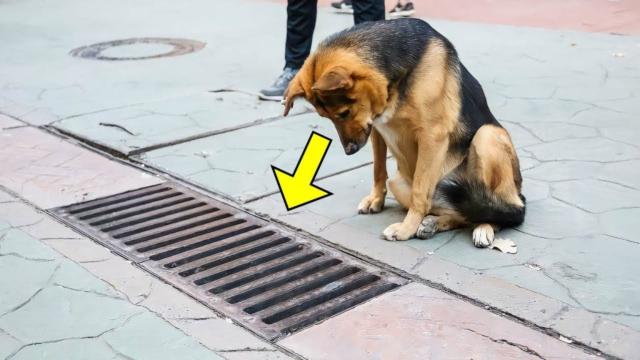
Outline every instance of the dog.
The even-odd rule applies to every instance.
[[[399,204],[408,210],[403,222],[390,224],[383,232],[383,238],[392,241],[406,240],[415,237],[426,239],[439,232],[473,225],[472,239],[476,247],[489,247],[499,228],[517,226],[525,220],[525,198],[521,193],[522,181],[517,154],[509,134],[499,123],[489,109],[482,87],[460,61],[453,45],[427,23],[418,19],[399,19],[364,23],[338,33],[324,40],[310,56],[290,83],[284,95],[285,117],[297,98],[304,98],[313,105],[320,116],[328,118],[333,122],[346,155],[351,155],[362,149],[370,137],[373,151],[373,186],[371,192],[358,204],[358,212],[364,214],[378,213],[383,209],[387,189],[387,148],[397,162],[397,173],[388,183],[388,187]]]

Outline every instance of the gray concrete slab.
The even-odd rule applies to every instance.
[[[551,327],[567,336],[602,349],[619,350],[619,343],[640,336],[638,320],[640,312],[640,286],[634,279],[640,268],[634,258],[640,257],[640,248],[632,241],[605,235],[609,229],[602,225],[608,214],[589,213],[569,204],[550,198],[549,186],[546,182],[528,178],[524,179],[524,194],[532,198],[525,223],[516,229],[503,230],[497,236],[513,239],[518,246],[518,254],[510,255],[491,250],[479,250],[472,245],[469,229],[442,233],[429,240],[412,240],[400,243],[381,240],[380,234],[387,225],[401,220],[405,212],[391,199],[387,199],[387,207],[382,213],[373,215],[358,215],[356,209],[359,200],[370,192],[372,168],[368,166],[322,180],[319,185],[333,192],[334,196],[287,213],[279,194],[246,204],[250,209],[311,233],[339,246],[393,266],[431,282],[438,283],[463,294],[509,312],[544,327]],[[603,321],[624,333],[623,337],[604,340],[582,331],[586,323],[592,328]],[[562,313],[562,321],[556,316]],[[579,326],[574,322],[581,318]]]
[[[320,118],[316,113],[285,118],[265,124],[201,139],[141,154],[138,158],[146,164],[204,187],[209,190],[243,201],[277,191],[277,185],[270,165],[274,165],[286,171],[293,171],[312,131],[316,131],[334,140],[318,173],[318,178],[371,162],[370,146],[351,157],[346,156],[333,126],[329,120]]]
[[[134,105],[118,109],[94,113],[62,120],[52,123],[56,128],[78,137],[87,139],[125,154],[136,151],[143,151],[151,147],[165,146],[170,143],[230,130],[266,121],[281,116],[284,108],[280,103],[271,101],[260,101],[256,95],[237,92],[223,92],[221,93],[207,93]],[[307,110],[302,106],[295,106],[291,115]]]
[[[62,3],[49,4],[36,0],[4,2],[0,5],[0,22],[4,31],[0,31],[0,39],[10,51],[0,53],[0,78],[4,79],[0,87],[0,111],[16,116],[30,123],[40,125],[75,116],[124,107],[131,105],[203,93],[220,88],[231,88],[255,92],[259,89],[272,83],[284,65],[285,12],[280,4],[268,2],[243,0],[234,2],[233,12],[242,16],[230,16],[227,3],[216,1],[197,0],[187,3],[161,2],[146,0],[134,3],[122,0],[110,2],[66,0]],[[181,56],[142,61],[98,61],[71,57],[68,52],[78,47],[105,41],[150,36],[160,36],[192,39],[207,43],[205,48],[198,52]],[[323,12],[319,17],[316,29],[316,38],[320,39],[352,23],[352,18],[337,16]],[[82,14],[69,21],[69,14]],[[129,47],[128,53],[135,55],[137,50]],[[122,53],[128,49],[111,49]]]
[[[19,359],[110,359],[124,357],[139,359],[188,358],[198,359],[213,358],[228,358],[225,353],[244,353],[248,358],[263,359],[289,359],[287,355],[184,294],[133,265],[129,262],[18,199],[0,190],[0,269],[4,275],[0,277],[0,357],[5,358],[12,354]]]

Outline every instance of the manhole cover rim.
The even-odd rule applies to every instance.
[[[70,56],[88,59],[108,61],[127,61],[146,60],[166,57],[170,57],[184,55],[202,50],[207,44],[201,41],[183,38],[147,37],[141,37],[139,38],[130,38],[101,42],[79,47],[74,49],[69,52]],[[157,44],[174,46],[171,50],[162,53],[150,55],[125,57],[106,56],[101,53],[108,49],[121,46],[135,45],[137,44]]]

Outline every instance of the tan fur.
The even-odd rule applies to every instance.
[[[509,135],[505,129],[492,125],[484,125],[477,131],[472,140],[465,172],[468,177],[479,179],[505,201],[518,206],[524,206],[519,196],[520,189],[514,174],[520,174],[517,170],[517,157]],[[439,207],[435,203],[429,214],[438,216],[437,232],[468,226],[468,222],[454,210],[446,207]],[[477,224],[474,228],[482,230],[492,239],[497,228],[495,224]],[[488,243],[482,243],[483,246],[488,246]],[[488,227],[492,228],[490,232]]]
[[[457,214],[448,214],[446,215],[442,215],[438,216],[437,223],[437,231],[441,232],[443,231],[447,231],[463,227],[468,226],[467,221],[461,216]]]
[[[349,49],[341,48],[323,48],[308,58],[298,75],[293,79],[286,93],[286,114],[297,97],[303,97],[312,103],[320,115],[332,119],[346,152],[348,143],[364,146],[370,134],[374,156],[374,183],[370,194],[361,201],[358,210],[364,213],[380,211],[384,202],[387,175],[386,152],[388,148],[396,159],[398,172],[388,185],[395,198],[408,212],[403,222],[390,225],[383,233],[388,240],[406,240],[414,235],[423,218],[429,213],[439,216],[437,225],[438,229],[446,230],[467,225],[467,221],[450,208],[438,203],[434,196],[436,186],[442,178],[460,165],[466,159],[458,152],[449,152],[449,144],[455,142],[464,132],[463,124],[458,121],[461,109],[459,69],[451,69],[446,47],[440,40],[434,39],[430,43],[418,65],[414,70],[404,98],[400,101],[397,89],[389,84],[384,76]],[[513,178],[519,174],[511,165],[518,162],[508,133],[499,127],[485,128],[481,128],[473,139],[468,168],[468,176],[478,177],[499,195],[514,204],[523,204],[518,196],[521,181]],[[350,101],[335,101],[336,97]]]
[[[515,174],[520,172],[514,166],[514,158],[517,158],[511,139],[508,133],[505,129],[491,125],[484,125],[477,132],[472,140],[467,171],[469,176],[473,176],[478,178],[493,191],[499,196],[509,203],[519,206],[525,206],[519,196],[520,190],[520,186],[516,182]]]
[[[410,90],[401,104],[397,104],[397,111],[385,124],[374,123],[374,127],[383,129],[381,132],[398,163],[398,173],[411,185],[411,199],[409,203],[403,198],[404,206],[408,205],[408,213],[401,225],[395,226],[396,234],[391,234],[396,240],[404,240],[414,235],[419,224],[431,209],[435,187],[447,169],[459,164],[461,160],[455,160],[447,155],[450,141],[456,132],[461,106],[459,96],[459,82],[456,71],[452,72],[447,66],[447,53],[443,43],[434,40],[426,50],[422,60],[415,70],[415,80],[408,86]]]

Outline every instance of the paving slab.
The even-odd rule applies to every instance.
[[[265,124],[205,138],[141,154],[137,158],[145,164],[169,173],[199,185],[211,191],[232,197],[240,201],[244,201],[278,191],[278,188],[270,165],[274,165],[286,171],[294,170],[312,131],[316,131],[334,140],[331,145],[317,176],[322,177],[371,162],[370,145],[351,157],[345,155],[334,127],[329,120],[321,118],[314,113],[285,118]]]
[[[18,199],[0,191],[0,267],[5,274],[19,270],[21,277],[0,276],[0,287],[11,291],[0,295],[0,315],[21,305],[36,293],[49,285],[56,287],[55,291],[71,291],[74,296],[96,296],[102,301],[127,304],[138,313],[149,312],[173,329],[179,329],[187,339],[193,339],[207,348],[221,354],[241,351],[257,359],[285,359],[289,357],[269,344],[249,333],[229,320],[218,316],[215,312],[135,266],[128,261],[112,253],[104,247],[79,234],[45,214],[36,210]],[[105,352],[103,337],[98,337],[96,342],[88,342],[87,349],[75,348],[76,343],[70,343],[70,357],[86,358],[95,352],[97,359],[101,356],[112,356],[112,351]],[[19,352],[28,350],[23,358],[38,356],[29,354],[60,354],[55,352],[60,347],[44,344],[34,348],[28,347]],[[0,354],[4,351],[3,344],[8,348],[15,343],[12,336],[3,333],[0,325]],[[126,348],[117,352],[134,352],[137,356],[127,355],[133,358],[148,358],[138,353],[143,349],[124,344],[120,338],[118,343]],[[162,334],[181,343],[174,330]],[[35,305],[34,310],[47,314],[47,309]],[[139,320],[147,324],[156,320],[146,318]],[[93,298],[88,298],[86,303],[93,304]],[[110,344],[110,351],[118,345]],[[185,348],[176,343],[176,349]]]
[[[3,200],[0,204],[0,267],[5,275],[17,271],[18,276],[0,276],[0,288],[5,290],[0,297],[0,354],[14,352],[21,348],[15,358],[59,358],[61,350],[69,349],[69,358],[113,358],[117,355],[138,359],[176,357],[172,352],[184,352],[184,356],[195,358],[218,358],[210,350],[220,354],[227,352],[242,352],[256,359],[287,359],[287,355],[182,293],[145,272],[99,245],[17,199],[0,191]],[[164,341],[135,334],[158,334]],[[155,351],[162,351],[164,346],[167,355],[160,356]],[[94,312],[99,306],[104,312]],[[56,337],[56,341],[51,343],[51,336]],[[51,315],[59,319],[52,322]],[[57,343],[69,345],[56,347]]]
[[[3,3],[2,21],[17,30],[2,38],[3,43],[15,50],[0,56],[4,85],[0,90],[0,110],[37,125],[61,122],[60,126],[99,142],[104,142],[125,151],[148,141],[160,140],[162,130],[177,129],[177,135],[198,131],[195,125],[190,131],[176,124],[169,125],[166,118],[158,116],[159,129],[139,129],[136,140],[114,127],[102,133],[93,132],[98,113],[116,109],[113,116],[118,123],[124,122],[118,109],[190,95],[200,96],[211,89],[230,88],[254,92],[270,83],[282,67],[285,13],[280,4],[260,1],[237,1],[237,11],[253,20],[239,31],[228,32],[228,28],[235,28],[235,19],[225,15],[225,4],[200,0],[192,2],[188,8],[168,2],[159,3],[148,0],[132,4],[119,0],[108,6],[95,0],[82,2],[67,1],[63,4],[45,5],[32,1]],[[637,76],[632,65],[637,59],[638,48],[634,37],[473,24],[438,20],[430,21],[455,43],[465,64],[484,83],[491,106],[502,109],[503,119],[535,121],[581,120],[584,110],[596,108],[607,115],[617,108],[637,109],[635,95],[627,90]],[[199,52],[183,56],[151,60],[110,62],[73,58],[67,54],[73,48],[101,41],[144,36],[159,32],[206,42],[207,46]],[[351,24],[351,17],[337,15],[321,8],[315,35],[316,41]],[[83,13],[83,18],[73,22],[64,21],[67,13]],[[28,17],[33,6],[50,15],[45,17]],[[101,32],[85,32],[85,27],[101,23]],[[116,12],[121,5],[129,8],[127,15]],[[129,120],[131,128],[140,128],[139,121]],[[605,88],[606,97],[591,88]],[[246,110],[245,104],[239,104],[237,111]],[[545,49],[532,55],[530,49]],[[168,24],[189,23],[188,27]],[[263,54],[259,61],[255,61],[256,54]],[[500,66],[495,66],[495,59],[500,59]],[[112,50],[126,53],[125,49]]]
[[[105,342],[116,352],[129,358],[138,359],[191,359],[195,360],[204,359],[223,359],[222,357],[210,351],[203,347],[199,347],[190,351],[184,351],[193,346],[194,340],[186,336],[178,330],[172,327],[166,326],[164,321],[153,314],[146,312],[132,318],[120,327],[117,331],[106,333],[103,337]],[[158,346],[158,344],[164,344],[164,346]]]
[[[4,276],[0,277],[1,286],[0,307],[0,352],[8,358],[26,359],[31,358],[114,358],[120,355],[133,355],[138,359],[156,359],[161,357],[151,355],[150,349],[159,353],[169,355],[173,352],[187,358],[200,359],[204,358],[221,359],[220,357],[145,308],[131,303],[120,293],[76,264],[64,258],[38,240],[19,229],[13,227],[3,219],[3,228],[0,232],[0,267]],[[150,334],[150,329],[157,335],[163,336],[163,341],[142,342],[131,338],[135,333]],[[137,325],[137,329],[131,330],[131,325]],[[68,342],[67,346],[59,346]]]
[[[210,92],[196,95],[146,103],[64,119],[51,124],[56,128],[80,138],[84,138],[103,146],[113,149],[123,154],[145,151],[151,148],[164,146],[168,144],[248,126],[281,117],[284,109],[280,103],[271,101],[260,101],[256,95],[238,92],[227,92],[213,93]],[[307,110],[303,105],[296,105],[291,114],[294,115]]]
[[[410,284],[374,299],[350,311],[281,341],[283,345],[290,347],[304,356],[315,359],[334,359],[338,358],[359,359],[430,359],[441,358],[460,359],[464,358],[481,359],[580,359],[597,358],[559,340],[512,322],[434,289],[419,284]]]
[[[21,196],[42,208],[51,208],[114,194],[128,190],[160,183],[160,179],[147,173],[108,159],[81,147],[72,144],[61,138],[31,127],[24,127],[0,132],[0,161],[3,165],[0,169],[0,185],[20,194]]]
[[[8,116],[1,114],[0,115],[0,131],[5,129],[17,127],[24,126],[25,124]]]
[[[356,209],[359,200],[369,193],[372,170],[369,166],[322,180],[317,184],[333,192],[334,196],[287,213],[278,194],[245,205],[251,209],[308,232],[346,249],[362,254],[501,309],[544,327],[549,327],[597,347],[618,350],[640,336],[637,318],[640,311],[640,288],[633,277],[640,271],[639,265],[631,259],[640,256],[640,249],[633,241],[622,239],[629,234],[615,233],[619,238],[603,235],[617,228],[633,228],[629,225],[604,227],[602,223],[608,219],[611,212],[600,214],[587,212],[569,204],[539,194],[530,202],[525,223],[518,228],[501,231],[498,236],[513,239],[518,246],[518,254],[510,255],[491,250],[481,250],[473,247],[469,229],[441,233],[428,240],[412,240],[400,243],[381,240],[380,234],[387,225],[403,220],[404,212],[392,199],[387,199],[386,209],[380,214],[358,215]],[[623,329],[624,337],[603,339],[581,332],[585,322],[592,327],[603,321]],[[529,182],[547,184],[544,182],[524,177],[524,195],[529,197]],[[581,326],[570,326],[571,322],[564,319],[585,319]],[[560,313],[571,313],[560,321],[556,315]],[[584,189],[583,198],[589,197],[589,189]],[[627,215],[624,219],[634,219]]]
[[[24,2],[2,2],[0,14],[0,23],[13,31],[2,31],[0,39],[11,51],[0,53],[0,77],[4,80],[0,87],[0,110],[35,125],[43,125],[66,118],[160,100],[202,94],[210,90],[226,88],[255,92],[273,82],[284,66],[284,45],[286,12],[280,4],[270,2],[241,0],[234,2],[234,11],[251,20],[238,27],[238,17],[229,15],[229,8],[225,3],[198,0],[185,4],[144,0],[134,4],[123,0],[116,0],[108,4],[96,0],[84,1],[67,0],[57,4],[44,4],[36,0],[29,0]],[[187,55],[137,61],[102,61],[72,57],[68,54],[72,49],[105,41],[150,36],[159,36],[191,39],[207,43],[202,50]],[[316,27],[316,41],[353,23],[352,18],[335,16],[323,10]],[[109,50],[121,54],[137,55],[139,51],[151,49],[128,46]],[[70,13],[83,14],[72,21],[67,20]],[[35,10],[47,16],[33,16]],[[247,110],[243,104],[237,110]]]
[[[32,359],[57,360],[63,353],[66,360],[79,360],[90,359],[95,360],[111,360],[121,358],[122,354],[118,354],[107,344],[101,339],[87,338],[89,339],[73,339],[36,345],[25,348],[11,358],[13,360],[28,360]]]

